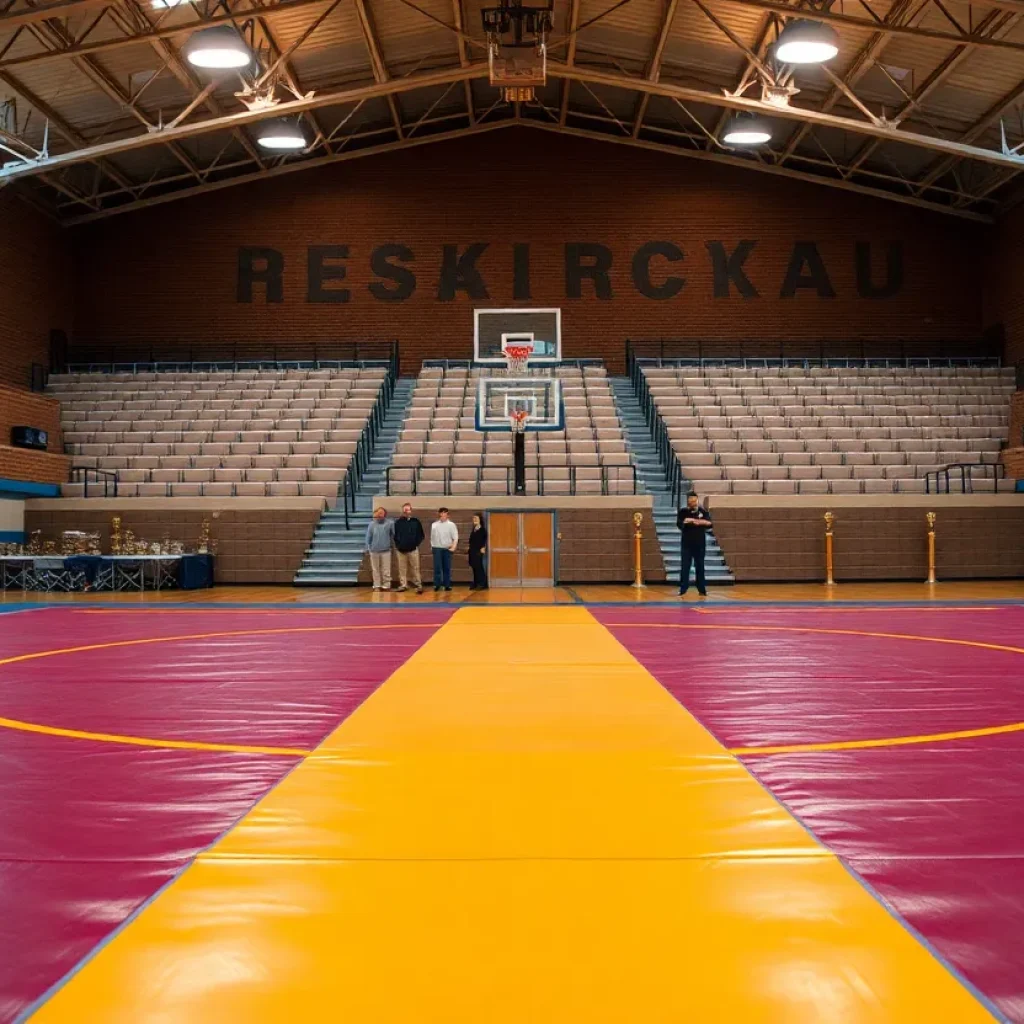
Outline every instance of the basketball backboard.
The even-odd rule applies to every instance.
[[[524,428],[528,431],[556,431],[564,428],[564,414],[559,379],[548,376],[530,376],[526,377],[479,377],[476,410],[476,430],[512,432],[511,417],[515,411],[525,411],[528,415]]]
[[[507,344],[514,344],[518,341],[530,341],[534,347],[530,357],[531,364],[551,364],[561,360],[561,337],[560,308],[530,309],[509,308],[505,309],[475,309],[474,314],[474,361],[479,363],[505,365],[503,351]]]

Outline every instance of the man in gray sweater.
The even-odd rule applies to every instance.
[[[391,549],[394,536],[394,521],[387,517],[386,509],[378,506],[367,529],[365,545],[371,564],[374,591],[391,590]]]

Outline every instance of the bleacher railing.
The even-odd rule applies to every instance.
[[[637,480],[635,465],[611,465],[583,466],[569,465],[555,466],[537,463],[525,465],[527,471],[536,470],[536,491],[531,489],[532,481],[528,481],[528,493],[539,495],[565,495],[565,490],[545,491],[545,471],[568,469],[569,495],[597,493],[590,490],[579,491],[578,470],[600,470],[600,495],[637,494]],[[385,473],[386,495],[420,494],[417,475],[414,468],[389,466]],[[453,468],[466,468],[465,467],[430,467],[442,470],[442,491],[424,490],[424,494],[442,493],[448,495],[466,493],[452,491],[453,480],[452,475]],[[471,481],[475,489],[470,493],[477,496],[483,495],[482,486],[485,482],[482,476],[483,467],[477,467],[475,482],[461,478],[454,482],[461,485]],[[506,495],[515,494],[514,479],[514,467],[506,467]],[[565,484],[567,478],[563,476],[550,478],[551,483]],[[625,477],[628,489],[625,493],[617,486]],[[391,484],[393,471],[402,477],[396,485]],[[402,489],[393,490],[393,486],[402,488],[411,487],[411,491]],[[412,473],[411,481],[405,476],[411,469]],[[437,484],[438,480],[430,480],[432,487]],[[593,477],[586,477],[586,483],[592,482]]]
[[[181,345],[153,343],[127,343],[116,345],[80,345],[69,349],[65,363],[58,372],[177,372],[277,369],[328,369],[349,366],[386,366],[397,377],[400,354],[398,341],[367,340],[363,341],[251,342],[208,343]]]
[[[925,474],[926,493],[975,493],[974,475],[977,470],[982,480],[992,482],[991,491],[998,492],[1000,479],[1005,478],[1006,472],[1005,467],[1001,462],[983,463],[954,463]],[[960,482],[960,491],[951,491],[951,481],[958,477]],[[990,489],[986,486],[981,489],[986,490]]]
[[[388,371],[375,403],[361,433],[353,459],[342,483],[342,498],[346,530],[350,528],[350,515],[355,512],[357,492],[394,395],[398,374],[397,343],[395,343],[395,360],[389,364]]]
[[[92,497],[117,497],[118,491],[118,475],[115,471],[103,470],[91,467],[73,467],[70,472],[70,482],[83,483],[83,497],[90,497],[90,483],[92,486]]]
[[[753,368],[774,366],[811,367],[857,367],[1000,366],[1004,347],[998,342],[980,339],[957,339],[933,341],[898,340],[888,341],[853,340],[849,341],[741,340],[663,338],[659,339],[627,339],[625,343],[626,373],[632,377],[634,365],[641,360],[650,365],[722,366],[731,365]]]
[[[677,508],[682,504],[682,499],[690,490],[690,481],[686,476],[672,444],[667,427],[654,400],[640,362],[633,359],[630,371],[630,379],[648,428],[652,440],[655,445],[662,463],[666,467],[665,477],[670,489],[672,501]]]

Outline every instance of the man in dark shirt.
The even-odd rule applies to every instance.
[[[412,505],[407,503],[402,506],[402,515],[394,522],[394,540],[397,556],[400,584],[398,588],[399,592],[407,590],[410,568],[417,594],[422,594],[423,590],[419,560],[419,546],[426,536],[420,520],[412,515]]]
[[[691,563],[694,567],[698,592],[702,597],[707,595],[704,563],[707,532],[712,525],[711,517],[705,509],[698,504],[698,495],[694,492],[690,492],[687,497],[687,505],[677,511],[677,526],[681,532],[681,541],[680,596],[685,595],[688,589]]]

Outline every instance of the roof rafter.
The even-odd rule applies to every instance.
[[[677,8],[678,0],[667,0],[651,59],[647,68],[646,76],[649,81],[657,82],[660,76],[664,53],[671,30]],[[643,121],[650,98],[650,94],[644,92],[638,100],[633,119],[632,137],[637,138],[641,130]]]
[[[364,40],[370,57],[374,79],[379,83],[387,83],[391,78],[382,54],[381,47],[372,15],[365,0],[354,0],[356,10]],[[396,134],[400,141],[404,136],[401,113],[395,95],[388,92],[385,97],[390,111]]]

